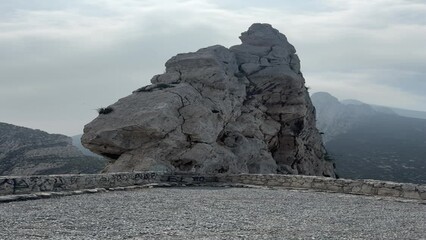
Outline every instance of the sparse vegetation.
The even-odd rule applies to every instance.
[[[99,114],[108,114],[112,112],[113,112],[113,108],[109,106],[105,108],[98,108],[97,111]]]
[[[161,83],[159,84],[155,84],[143,87],[140,88],[134,91],[134,93],[141,92],[151,92],[156,89],[160,90],[173,87],[175,86],[168,84]]]

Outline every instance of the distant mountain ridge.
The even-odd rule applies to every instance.
[[[362,121],[367,117],[379,114],[374,108],[367,104],[358,101],[357,104],[343,104],[335,97],[328,93],[323,92],[319,92],[312,95],[311,98],[316,110],[317,128],[322,132],[324,144],[326,143],[335,137],[346,132],[356,124]]]
[[[26,175],[49,174],[84,173],[97,173],[105,166],[105,160],[86,156],[81,153],[76,147],[72,145],[72,139],[64,135],[56,134],[50,134],[43,131],[22,127],[0,122],[0,175]]]
[[[349,178],[368,178],[401,182],[426,183],[426,119],[414,118],[402,116],[392,108],[380,106],[369,105],[356,100],[346,100],[341,102],[330,94],[321,92],[313,94],[311,98],[316,109],[317,117],[317,127],[323,134],[325,144],[328,151],[336,163],[336,170],[340,177]]]
[[[411,110],[398,108],[391,107],[387,107],[391,110],[398,115],[406,117],[422,119],[426,119],[426,112],[420,111]],[[380,107],[382,106],[372,105],[374,107]]]
[[[371,104],[367,104],[372,107],[376,110],[380,112],[386,113],[399,115],[400,116],[413,118],[426,119],[426,112],[399,108]],[[346,99],[341,101],[340,102],[346,105],[359,105],[366,104],[362,102],[358,100],[350,99]]]

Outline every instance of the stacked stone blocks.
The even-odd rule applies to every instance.
[[[264,175],[260,174],[242,174],[238,175],[220,176],[219,181],[224,182],[241,183],[246,184],[261,185],[273,187],[281,187],[303,189],[310,189],[343,193],[365,195],[391,196],[412,199],[419,199],[426,200],[426,186],[422,185],[406,183],[399,183],[375,180],[361,180],[337,179],[314,176],[292,175],[288,175],[268,174]]]
[[[325,191],[351,194],[385,196],[422,200],[426,200],[426,185],[422,185],[406,183],[400,183],[372,180],[360,180],[338,179],[314,176],[269,174],[235,174],[231,175],[221,174],[210,175],[206,174],[175,173],[153,172],[125,172],[123,173],[91,174],[83,174],[24,176],[4,176],[0,177],[0,195],[9,195],[28,194],[48,192],[61,192],[92,189],[107,189],[145,185],[155,183],[175,183],[172,186],[211,185],[252,185],[298,189],[311,189],[321,191]]]

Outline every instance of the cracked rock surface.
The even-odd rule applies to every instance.
[[[152,77],[151,84],[136,90],[130,95],[109,106],[110,111],[106,114],[102,114],[85,126],[82,144],[92,151],[110,158],[112,162],[106,167],[105,172],[136,171],[151,170],[208,173],[273,173],[335,176],[333,163],[325,160],[325,152],[320,135],[315,126],[315,110],[310,100],[300,68],[300,62],[295,49],[287,40],[285,36],[268,24],[254,24],[240,36],[242,44],[228,48],[217,45],[201,49],[196,52],[176,55],[166,62],[166,72]]]

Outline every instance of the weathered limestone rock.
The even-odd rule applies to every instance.
[[[152,77],[152,85],[141,88],[110,106],[111,112],[107,114],[101,114],[85,127],[82,142],[88,149],[113,159],[105,170],[109,172],[150,170],[195,172],[204,173],[281,173],[330,176],[335,177],[333,164],[324,158],[325,153],[319,133],[315,126],[315,112],[304,84],[304,79],[300,71],[300,61],[293,46],[289,44],[285,36],[267,24],[254,24],[241,35],[242,44],[229,49],[218,45],[198,50],[194,53],[178,54],[166,62],[166,73]]]

